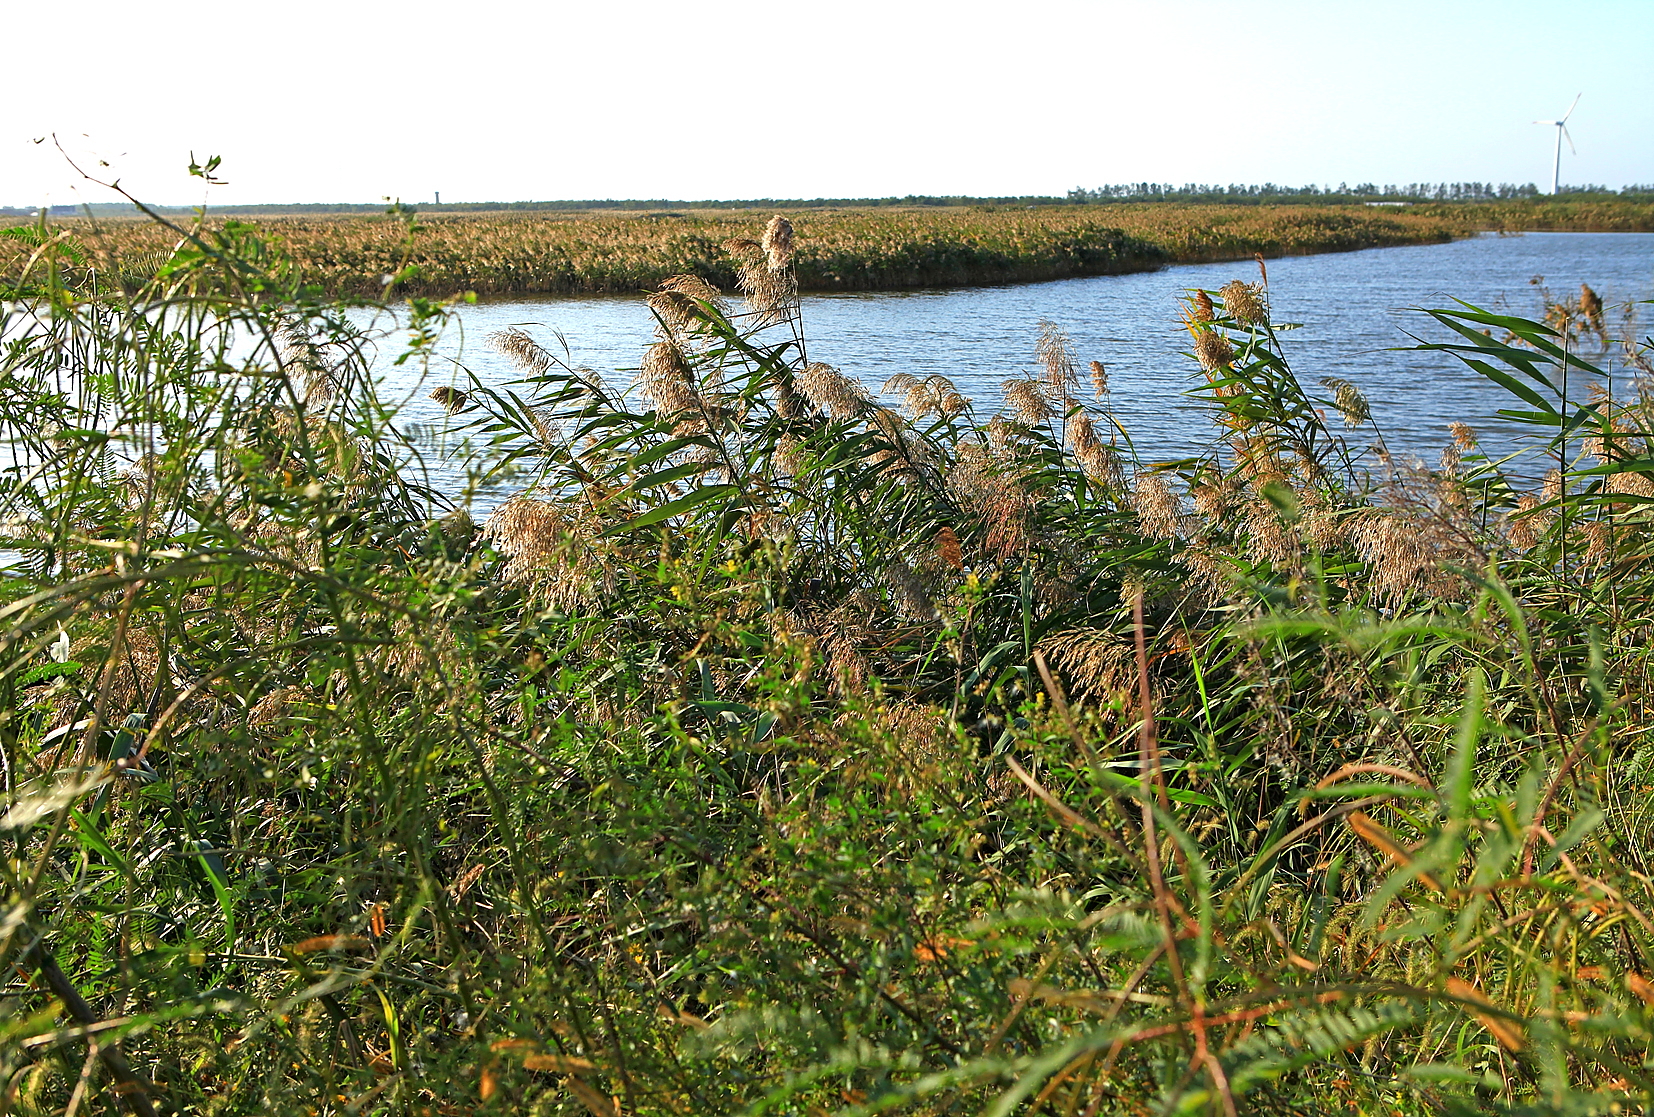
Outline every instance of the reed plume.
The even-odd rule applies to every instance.
[[[912,419],[919,420],[933,414],[945,418],[952,418],[969,408],[969,400],[960,393],[951,380],[940,374],[933,374],[922,379],[908,373],[898,373],[887,379],[882,388],[883,393],[902,393],[904,408]]]
[[[648,348],[641,364],[640,391],[644,398],[652,404],[663,418],[674,419],[702,410],[702,401],[698,393],[693,370],[678,346],[670,341],[659,341]]]
[[[1220,291],[1227,313],[1237,322],[1248,325],[1260,325],[1268,323],[1268,313],[1261,284],[1250,284],[1237,279],[1229,282]]]
[[[1601,337],[1606,337],[1603,303],[1599,295],[1587,284],[1581,283],[1579,305],[1580,311],[1595,332]]]
[[[1334,404],[1347,427],[1352,428],[1358,427],[1371,418],[1370,406],[1365,396],[1355,384],[1343,378],[1329,376],[1321,379],[1320,383],[1334,392]]]
[[[962,549],[957,535],[951,527],[943,525],[937,532],[933,539],[933,543],[937,557],[942,563],[956,570],[963,568]]]
[[[1027,555],[1031,539],[1032,501],[1019,482],[1012,462],[999,460],[991,446],[973,439],[959,443],[954,461],[946,476],[947,487],[961,506],[978,516],[986,530],[983,547],[996,561],[1005,562]]]
[[[796,377],[796,386],[814,406],[836,419],[848,419],[860,415],[870,407],[871,399],[863,386],[826,363],[812,362]]]
[[[1181,502],[1160,473],[1144,471],[1139,473],[1134,482],[1132,501],[1144,534],[1149,538],[1170,540],[1177,537],[1181,518]]]
[[[667,340],[675,340],[681,344],[706,325],[709,314],[727,318],[729,310],[728,303],[717,289],[695,274],[679,274],[667,278],[645,299]]]
[[[1112,487],[1119,484],[1120,472],[1117,459],[1096,435],[1094,422],[1085,412],[1079,411],[1071,420],[1068,427],[1070,448],[1074,458],[1086,475],[1093,480]]]
[[[1076,627],[1062,630],[1043,637],[1037,648],[1070,682],[1077,695],[1107,700],[1119,692],[1129,690],[1136,680],[1135,652],[1131,642],[1104,629],[1092,627]]]
[[[746,298],[749,313],[755,326],[760,328],[788,320],[795,310],[797,299],[796,272],[785,264],[775,266],[775,260],[790,261],[792,253],[792,226],[783,218],[775,217],[765,231],[763,243],[742,239],[731,240],[725,245],[739,263],[738,286]]]
[[[768,265],[772,271],[779,271],[788,267],[791,262],[794,251],[794,230],[790,221],[782,215],[774,215],[767,224],[762,237],[761,245],[767,256]]]
[[[1512,546],[1521,551],[1531,550],[1542,541],[1549,525],[1550,517],[1549,510],[1542,510],[1541,501],[1531,494],[1524,493],[1518,497],[1515,508],[1506,518],[1508,540]]]
[[[612,575],[610,557],[597,545],[596,534],[584,517],[572,517],[551,501],[519,495],[501,504],[485,521],[481,533],[506,560],[498,570],[504,582],[525,588],[559,609],[568,610],[592,600]]]
[[[885,574],[898,610],[902,615],[921,622],[929,622],[937,619],[938,613],[934,603],[908,565],[898,559],[888,563],[885,567]]]
[[[1064,403],[1071,399],[1077,386],[1077,364],[1072,339],[1054,322],[1043,318],[1039,323],[1039,333],[1036,345],[1036,355],[1044,369],[1044,385],[1048,398],[1059,403]]]
[[[1009,405],[1017,420],[1025,425],[1033,426],[1052,418],[1057,412],[1043,390],[1040,382],[1026,378],[1005,381],[1003,385],[1005,402]]]
[[[504,330],[494,332],[488,335],[488,342],[495,351],[506,357],[522,372],[529,375],[544,375],[557,360],[530,335],[518,327],[510,327]]]
[[[1202,368],[1209,373],[1216,373],[1228,370],[1234,359],[1234,349],[1225,336],[1213,329],[1207,327],[1194,330],[1195,344],[1195,354]]]
[[[465,409],[469,404],[469,398],[465,392],[451,386],[441,386],[430,392],[429,397],[443,407],[446,412],[451,415],[457,414]]]
[[[1096,398],[1102,398],[1110,391],[1107,369],[1103,362],[1096,360],[1092,360],[1089,365],[1090,376]]]

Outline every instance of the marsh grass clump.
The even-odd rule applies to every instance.
[[[1136,461],[1128,435],[1078,393],[1078,357],[1057,323],[1029,331],[1039,374],[1009,381],[1004,414],[981,414],[943,377],[892,379],[900,412],[806,349],[798,276],[822,246],[783,219],[743,234],[721,267],[752,270],[738,303],[681,268],[650,285],[658,327],[625,391],[522,329],[489,339],[519,370],[509,385],[466,376],[431,395],[474,440],[471,492],[516,487],[482,520],[428,485],[374,390],[363,352],[399,317],[421,366],[447,312],[418,295],[397,306],[339,306],[247,230],[167,229],[177,250],[118,290],[97,281],[74,240],[53,240],[5,292],[3,423],[17,468],[1,473],[0,732],[5,780],[0,1071],[15,1112],[530,1112],[591,1114],[1324,1112],[1580,1113],[1649,1105],[1650,958],[1648,664],[1650,403],[1620,392],[1558,326],[1465,308],[1429,312],[1430,352],[1521,385],[1541,467],[1489,457],[1462,423],[1441,470],[1370,456],[1323,417],[1364,412],[1355,384],[1301,385],[1258,287],[1192,292],[1183,311],[1214,432],[1208,452],[1171,464]],[[1606,390],[1562,399],[1563,373]]]

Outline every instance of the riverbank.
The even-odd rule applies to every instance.
[[[810,291],[865,291],[1013,283],[1152,270],[1168,264],[1320,253],[1446,241],[1488,230],[1654,231],[1654,205],[1614,201],[1409,205],[1405,207],[1234,206],[1151,204],[1025,208],[981,207],[809,211],[790,214],[798,233],[798,281]],[[412,267],[399,291],[426,296],[628,293],[651,288],[669,275],[693,272],[726,289],[734,287],[736,264],[723,247],[729,239],[756,235],[768,211],[419,215],[412,224],[386,216],[275,217],[252,222],[263,234],[283,244],[303,273],[334,295],[379,295],[383,276]],[[61,221],[110,257],[125,259],[170,248],[177,234],[145,220]],[[0,268],[9,270],[22,247],[0,247]]]

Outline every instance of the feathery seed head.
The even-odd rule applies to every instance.
[[[641,367],[640,390],[645,399],[652,403],[663,418],[671,418],[695,411],[699,408],[701,401],[695,387],[693,372],[678,346],[668,341],[660,341],[650,346],[646,351]]]
[[[1227,338],[1215,330],[1208,328],[1195,330],[1195,354],[1203,369],[1210,373],[1226,370],[1231,364],[1234,358],[1234,350]]]
[[[1004,381],[1005,402],[1009,405],[1019,422],[1032,426],[1051,418],[1057,413],[1037,380],[1024,378]]]
[[[1075,460],[1087,476],[1094,480],[1106,483],[1110,462],[1106,449],[1096,435],[1093,420],[1083,411],[1079,411],[1069,423],[1068,432],[1071,451]]]
[[[791,435],[783,434],[778,438],[772,459],[779,475],[795,478],[804,472],[803,444]]]
[[[1181,503],[1161,474],[1154,472],[1140,472],[1135,479],[1133,490],[1133,505],[1138,516],[1143,533],[1151,539],[1172,539],[1177,536],[1181,513]]]
[[[870,400],[867,392],[860,384],[825,363],[813,361],[796,379],[796,384],[810,402],[836,419],[846,419],[858,415],[869,406]]]
[[[681,340],[708,321],[710,313],[720,316],[728,315],[728,303],[717,289],[695,274],[681,274],[672,276],[662,282],[657,291],[647,296],[646,301],[658,320],[667,337]]]
[[[469,400],[466,393],[450,386],[442,386],[435,389],[430,393],[429,397],[445,409],[449,415],[457,414],[468,406]]]
[[[1543,480],[1543,499],[1544,503],[1550,503],[1561,499],[1565,493],[1566,486],[1564,477],[1560,470],[1553,468],[1547,472]]]
[[[1469,452],[1477,446],[1477,436],[1473,428],[1460,421],[1451,422],[1448,428],[1455,446],[1462,452]]]
[[[1603,316],[1603,304],[1600,297],[1589,285],[1581,283],[1579,305],[1582,313],[1592,324],[1600,330]]]
[[[1071,681],[1077,693],[1105,698],[1119,691],[1129,691],[1135,679],[1135,654],[1132,644],[1119,636],[1100,628],[1072,628],[1048,635],[1039,641],[1038,649]]]
[[[1225,477],[1220,476],[1214,480],[1194,486],[1191,490],[1191,496],[1195,510],[1203,519],[1214,524],[1221,524],[1227,517],[1238,491]]]
[[[1100,398],[1109,392],[1109,382],[1106,368],[1102,361],[1092,360],[1089,366],[1090,375],[1096,396]]]
[[[794,250],[794,230],[789,220],[779,214],[770,219],[764,231],[761,243],[767,257],[770,269],[778,271],[787,267],[792,258]]]
[[[1370,407],[1364,395],[1356,385],[1349,381],[1338,377],[1323,377],[1319,383],[1334,391],[1334,405],[1342,416],[1346,426],[1354,429],[1370,419]]]
[[[532,375],[544,374],[554,362],[552,355],[542,347],[526,332],[515,326],[492,333],[488,336],[488,342],[493,349],[512,361],[520,371]]]
[[[1377,599],[1397,605],[1410,593],[1422,586],[1436,567],[1430,534],[1408,517],[1390,512],[1382,512],[1359,519],[1349,530],[1359,558],[1368,564],[1370,588]]]
[[[1604,487],[1611,493],[1654,499],[1654,481],[1647,473],[1628,470],[1611,474],[1606,477]]]
[[[1263,297],[1263,290],[1260,284],[1249,284],[1237,279],[1226,284],[1220,291],[1228,314],[1238,322],[1250,325],[1266,324],[1268,320],[1268,312]]]
[[[1612,541],[1611,530],[1607,523],[1596,521],[1582,525],[1581,530],[1587,541],[1583,562],[1591,567],[1599,566],[1610,558]]]
[[[1190,313],[1193,321],[1199,323],[1208,323],[1214,321],[1216,317],[1216,308],[1209,294],[1202,288],[1196,291],[1190,301],[1191,306]]]
[[[1462,460],[1462,451],[1457,442],[1451,442],[1441,451],[1440,462],[1440,472],[1450,478],[1457,476]]]
[[[1510,543],[1519,550],[1527,551],[1537,545],[1543,538],[1550,519],[1548,511],[1540,511],[1542,501],[1530,494],[1523,494],[1518,498],[1515,510],[1507,516],[1508,536]]]
[[[950,526],[943,526],[936,533],[934,541],[937,557],[946,565],[956,570],[963,568],[963,558],[958,536]]]
[[[549,501],[518,495],[499,506],[484,522],[482,533],[507,560],[499,570],[504,581],[540,592],[554,606],[566,609],[591,598],[611,576],[609,557],[599,551],[591,524],[565,515],[563,510]]]
[[[1076,359],[1072,342],[1068,335],[1054,322],[1042,319],[1039,323],[1039,335],[1036,347],[1036,354],[1045,370],[1045,385],[1049,396],[1054,400],[1062,401],[1071,398],[1073,387],[1077,384]]]

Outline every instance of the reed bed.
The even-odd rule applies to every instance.
[[[1320,252],[1447,240],[1472,228],[1451,214],[1425,217],[1357,207],[1150,206],[881,210],[808,212],[793,216],[802,245],[796,264],[799,284],[806,290],[871,290],[1031,281],[1152,269],[1168,263]],[[383,276],[414,265],[401,290],[432,296],[640,292],[675,274],[694,274],[727,288],[737,279],[723,244],[752,225],[753,215],[738,213],[419,216],[410,235],[408,223],[390,218],[280,218],[259,220],[253,227],[282,247],[305,277],[333,295],[378,296]],[[63,223],[95,249],[122,257],[170,249],[175,238],[153,224],[137,219],[99,222],[95,231],[74,220]]]
[[[1186,206],[1171,204],[1016,208],[808,211],[792,216],[803,245],[795,266],[804,290],[877,290],[1032,281],[1153,269],[1168,264],[1279,256],[1444,241],[1482,231],[1563,230],[1629,231],[1654,229],[1654,205],[1607,201],[1420,205],[1395,209],[1359,206]],[[250,225],[283,248],[304,277],[333,295],[379,296],[384,276],[414,265],[400,290],[440,298],[469,290],[480,295],[618,293],[647,291],[671,275],[690,273],[729,288],[737,279],[722,246],[753,223],[753,215],[738,211],[712,213],[427,215],[409,223],[393,217],[265,218]],[[170,249],[175,239],[151,221],[62,221],[95,251],[125,258]],[[0,270],[20,266],[17,253],[0,244]]]
[[[1654,341],[1589,291],[1547,303],[1539,321],[1457,307],[1420,316],[1425,349],[1505,386],[1549,476],[1486,457],[1470,427],[1430,466],[1387,458],[1356,383],[1297,379],[1261,274],[1188,295],[1181,313],[1213,423],[1210,452],[1173,464],[1139,462],[1109,418],[1106,354],[1077,353],[1060,323],[1029,324],[1036,373],[1007,383],[1003,412],[981,413],[944,378],[897,378],[873,394],[805,350],[797,266],[819,247],[779,216],[741,227],[725,259],[740,295],[681,274],[652,292],[637,396],[522,330],[491,339],[521,370],[515,383],[443,383],[436,398],[472,433],[478,481],[510,471],[525,487],[482,522],[419,484],[417,457],[374,392],[363,348],[393,335],[319,292],[247,231],[183,233],[169,255],[90,264],[97,250],[48,228],[14,235],[35,261],[6,292],[1,420],[13,468],[0,473],[0,742],[6,794],[0,825],[0,1103],[11,1113],[654,1114],[1630,1113],[1654,1103],[1654,866],[1649,865],[1651,543]],[[445,310],[419,297],[397,305],[415,367],[430,356]]]

